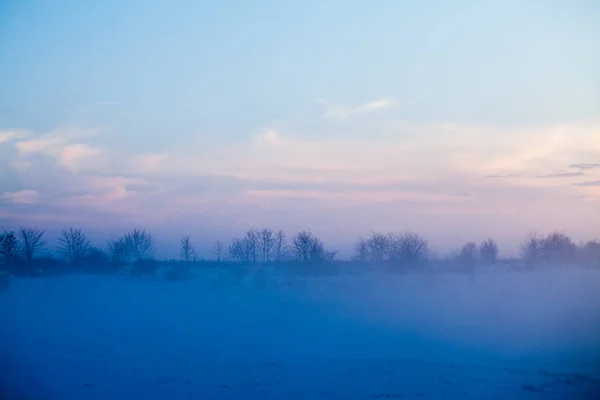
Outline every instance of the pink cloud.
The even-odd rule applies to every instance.
[[[536,177],[565,167],[574,161],[593,162],[592,157],[576,157],[579,146],[597,155],[599,150],[595,127],[581,126],[526,129],[503,129],[449,125],[406,127],[388,131],[344,136],[326,135],[309,139],[285,130],[271,128],[242,143],[205,152],[191,145],[183,149],[168,149],[163,153],[128,154],[115,149],[95,147],[79,135],[56,133],[14,142],[15,148],[27,163],[36,165],[37,174],[24,170],[15,171],[24,190],[7,193],[3,196],[5,203],[27,205],[53,198],[52,205],[74,214],[87,215],[96,212],[98,221],[104,224],[111,216],[120,221],[170,221],[172,216],[218,216],[229,224],[258,224],[267,219],[313,221],[315,228],[326,226],[325,214],[339,216],[340,223],[359,225],[355,210],[368,210],[372,226],[399,225],[416,215],[424,226],[440,217],[456,222],[467,216],[484,219],[503,226],[520,223],[524,219],[533,224],[560,209],[560,213],[591,226],[590,218],[579,218],[594,212],[589,206],[600,198],[596,187],[575,187],[559,179],[540,179]],[[600,169],[585,171],[587,181],[596,182]],[[485,175],[505,176],[519,174],[519,179],[485,179]],[[586,200],[571,198],[577,193],[586,193]],[[33,157],[37,152],[50,157]],[[455,195],[469,192],[470,197]],[[575,209],[566,210],[567,204]]]
[[[58,160],[63,167],[73,170],[77,170],[83,165],[90,162],[90,158],[102,155],[103,153],[103,149],[90,147],[89,145],[78,143],[80,144],[71,144],[64,147],[60,150],[60,154]]]
[[[14,192],[5,192],[1,197],[14,203],[21,204],[34,204],[39,202],[39,196],[37,191],[28,189],[24,189],[26,190],[22,190]]]

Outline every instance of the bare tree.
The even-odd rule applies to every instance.
[[[31,228],[27,228],[21,227],[19,232],[21,241],[22,252],[24,257],[27,262],[31,262],[36,253],[42,249],[46,243],[44,238],[45,234],[45,230],[41,229]]]
[[[520,247],[521,257],[523,261],[528,267],[532,267],[537,265],[541,262],[542,258],[542,242],[543,238],[540,238],[536,233],[532,233],[521,243]]]
[[[461,249],[459,253],[456,257],[456,260],[460,269],[464,272],[468,273],[470,277],[471,284],[473,284],[475,280],[475,275],[477,263],[477,247],[476,243],[472,242],[467,242]]]
[[[286,248],[286,237],[285,233],[281,230],[279,230],[275,235],[275,260],[278,264],[280,262],[284,252]]]
[[[245,239],[234,238],[228,249],[229,255],[232,259],[244,264],[248,264],[250,261],[250,256],[248,251],[248,247]]]
[[[337,252],[331,252],[326,250],[322,241],[309,230],[303,230],[295,235],[292,241],[292,250],[296,259],[299,261],[306,263],[310,263],[326,261],[332,261]]]
[[[482,261],[486,264],[491,265],[495,265],[497,260],[498,249],[497,245],[493,238],[489,238],[480,244],[479,250]]]
[[[256,264],[258,260],[259,237],[260,235],[258,230],[254,229],[248,230],[244,239],[245,248],[248,254],[249,262]]]
[[[190,236],[185,236],[181,238],[180,243],[180,255],[183,261],[189,262],[193,260],[191,259],[195,259],[195,250],[191,242]]]
[[[249,229],[243,238],[234,238],[228,249],[230,257],[241,263],[248,264],[256,264],[259,256],[259,244],[260,232],[255,229]]]
[[[67,228],[69,229],[62,229],[58,239],[59,249],[63,254],[69,263],[77,265],[81,264],[91,247],[91,240],[85,235],[81,229]]]
[[[298,233],[293,237],[292,244],[292,248],[295,258],[301,261],[306,262],[310,260],[311,247],[315,238],[313,234],[309,231],[304,230]]]
[[[276,238],[275,238],[272,230],[266,228],[258,232],[258,245],[260,253],[261,262],[264,264],[269,263],[271,259],[274,247],[276,243]]]
[[[417,266],[424,263],[426,261],[428,253],[428,244],[427,240],[415,233],[409,232],[408,232],[397,235],[389,235],[388,237],[389,259],[397,261],[406,266]]]
[[[402,234],[394,233],[388,233],[383,241],[384,235],[380,234],[376,234],[378,238],[377,241],[380,243],[378,251],[375,254],[375,258],[379,261],[386,259],[390,261],[398,262],[401,258],[400,254],[402,250]],[[380,256],[382,250],[383,252],[383,257]]]
[[[323,242],[318,238],[314,237],[310,244],[310,252],[309,261],[313,262],[317,262],[325,260],[328,258]]]
[[[581,264],[585,267],[591,268],[596,267],[600,267],[600,241],[594,240],[596,241],[589,241],[580,247],[579,251],[580,255],[579,259]]]
[[[136,261],[141,259],[145,259],[150,257],[154,249],[154,239],[151,234],[142,229],[135,229],[131,232],[126,234],[124,237],[127,244],[128,254]]]
[[[128,255],[128,246],[125,237],[119,237],[108,240],[107,245],[110,259],[115,263],[121,265],[126,259]]]
[[[14,232],[10,231],[6,231],[0,235],[0,254],[4,259],[4,260],[7,265],[12,263],[16,260],[18,251],[18,239]]]
[[[466,268],[467,270],[471,270],[475,268],[477,257],[476,258],[477,250],[477,244],[473,242],[469,242],[463,246],[458,257],[458,260],[462,266]]]
[[[213,249],[213,253],[215,254],[217,263],[218,262],[221,262],[223,257],[224,246],[222,242],[221,241],[217,241]]]
[[[367,239],[367,243],[369,250],[369,257],[371,261],[376,262],[380,262],[384,260],[386,256],[389,252],[389,236],[380,233],[372,232],[370,237]]]
[[[541,248],[542,258],[545,263],[551,265],[563,265],[575,262],[576,246],[570,237],[563,233],[556,231],[541,239]]]
[[[360,237],[357,241],[354,246],[355,254],[353,258],[356,261],[362,262],[366,262],[369,254],[369,247],[367,242],[364,238]]]

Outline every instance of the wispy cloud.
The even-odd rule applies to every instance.
[[[3,193],[0,197],[4,200],[19,204],[34,204],[38,202],[39,195],[37,191],[28,189],[23,189],[25,190],[21,190],[14,192],[7,192]]]
[[[159,172],[163,168],[163,164],[168,158],[170,154],[143,154],[132,157],[131,163],[131,168],[134,170],[144,174],[151,174]]]
[[[557,172],[552,174],[542,175],[538,176],[538,178],[564,178],[575,177],[584,175],[584,173],[582,172]]]
[[[130,174],[148,177],[166,177],[223,176],[256,181],[319,182],[387,184],[396,181],[415,181],[453,175],[467,177],[476,181],[480,178],[503,178],[520,177],[518,185],[535,184],[536,171],[560,167],[562,159],[569,157],[571,151],[564,143],[566,137],[573,137],[584,146],[594,150],[594,142],[586,143],[592,138],[587,129],[574,126],[569,128],[524,130],[495,129],[444,124],[423,126],[416,125],[402,127],[400,132],[410,131],[411,135],[397,133],[396,128],[367,136],[328,136],[310,139],[279,129],[267,129],[246,142],[213,150],[199,156],[200,149],[190,146],[169,149],[162,153],[123,154],[113,149],[96,147],[87,142],[85,133],[80,134],[56,132],[15,142],[15,147],[21,156],[41,153],[55,159],[58,165],[73,171],[83,169],[98,174]],[[550,135],[556,145],[535,154],[527,149],[544,142]],[[543,177],[560,177],[581,176],[583,172],[557,172]],[[518,173],[499,174],[495,171],[523,171]],[[556,159],[554,163],[547,162]]]
[[[521,175],[515,174],[507,174],[503,175],[497,174],[494,174],[490,175],[484,175],[485,178],[493,179],[504,178],[509,178],[518,177]]]
[[[574,186],[583,187],[596,187],[600,186],[600,180],[596,180],[598,181],[590,181],[579,183],[573,184]]]
[[[567,167],[572,168],[574,168],[582,170],[591,170],[596,168],[600,168],[600,163],[581,163],[577,164],[571,164]]]
[[[394,101],[390,98],[384,98],[374,101],[370,102],[356,108],[354,109],[359,111],[360,112],[372,111],[388,107],[393,105]]]
[[[131,198],[136,196],[136,191],[131,189],[129,186],[137,181],[123,177],[110,177],[108,178],[98,178],[90,181],[88,187],[88,192],[83,194],[65,197],[60,201],[65,205],[99,209],[104,208],[111,204],[114,204],[126,199]]]
[[[358,114],[366,113],[386,108],[392,106],[395,102],[390,98],[383,98],[354,107],[331,103],[324,100],[319,100],[318,102],[324,105],[326,109],[323,117],[326,119],[334,119],[343,120]]]
[[[66,139],[61,137],[51,136],[43,136],[38,138],[21,141],[17,142],[15,148],[21,153],[27,154],[28,153],[43,153],[50,152],[58,146],[65,143]]]
[[[13,161],[15,165],[21,165],[26,168],[31,165],[31,157],[39,154],[45,156],[55,159],[60,166],[69,169],[74,170],[97,163],[105,150],[101,148],[92,146],[83,142],[90,138],[96,136],[101,130],[85,130],[69,129],[67,130],[60,130],[36,136],[30,135],[26,139],[20,140],[15,142],[15,148],[18,152],[17,159]]]
[[[26,132],[22,131],[18,131],[14,130],[16,131],[0,131],[0,144],[13,141],[17,139],[25,137],[27,135]]]
[[[82,164],[87,162],[93,157],[101,155],[104,150],[100,148],[94,148],[87,145],[79,143],[77,144],[68,145],[62,148],[58,159],[60,164],[64,167],[73,170],[80,168]]]

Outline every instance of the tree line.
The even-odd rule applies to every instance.
[[[109,239],[103,248],[93,246],[91,239],[81,228],[67,228],[60,231],[55,247],[48,247],[46,230],[42,229],[21,227],[18,231],[4,231],[0,236],[0,256],[5,266],[24,272],[37,268],[46,268],[50,265],[68,265],[74,267],[92,267],[104,272],[114,272],[126,265],[135,265],[152,270],[156,268],[154,236],[143,229],[134,229],[120,236]],[[281,230],[263,229],[250,229],[242,236],[234,237],[228,245],[219,241],[212,247],[212,262],[225,262],[246,265],[262,265],[286,263],[319,265],[335,262],[338,251],[328,249],[322,240],[310,230],[302,230],[290,238]],[[350,262],[375,265],[385,265],[400,269],[422,268],[431,262],[428,240],[414,232],[386,233],[371,232],[368,236],[359,238],[354,245],[354,254]],[[600,241],[591,241],[578,245],[566,234],[557,231],[546,235],[530,235],[520,244],[520,262],[527,267],[574,264],[592,267],[600,267]],[[473,269],[478,264],[493,265],[498,262],[499,247],[494,239],[489,238],[479,243],[469,242],[443,260],[468,270]],[[180,240],[180,261],[189,264],[205,260],[198,260],[191,236],[183,236]]]

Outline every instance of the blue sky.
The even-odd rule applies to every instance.
[[[183,232],[196,236],[200,248],[217,239],[225,240],[250,226],[281,227],[290,231],[310,227],[335,248],[349,248],[356,237],[372,230],[422,232],[441,253],[472,240],[495,236],[509,253],[527,232],[564,229],[578,239],[600,237],[600,121],[600,42],[600,5],[594,1],[276,1],[169,2],[159,1],[59,1],[4,1],[0,7],[0,219],[7,228],[21,223],[55,227],[78,224],[100,237],[140,224],[156,231],[161,241],[174,243]]]

